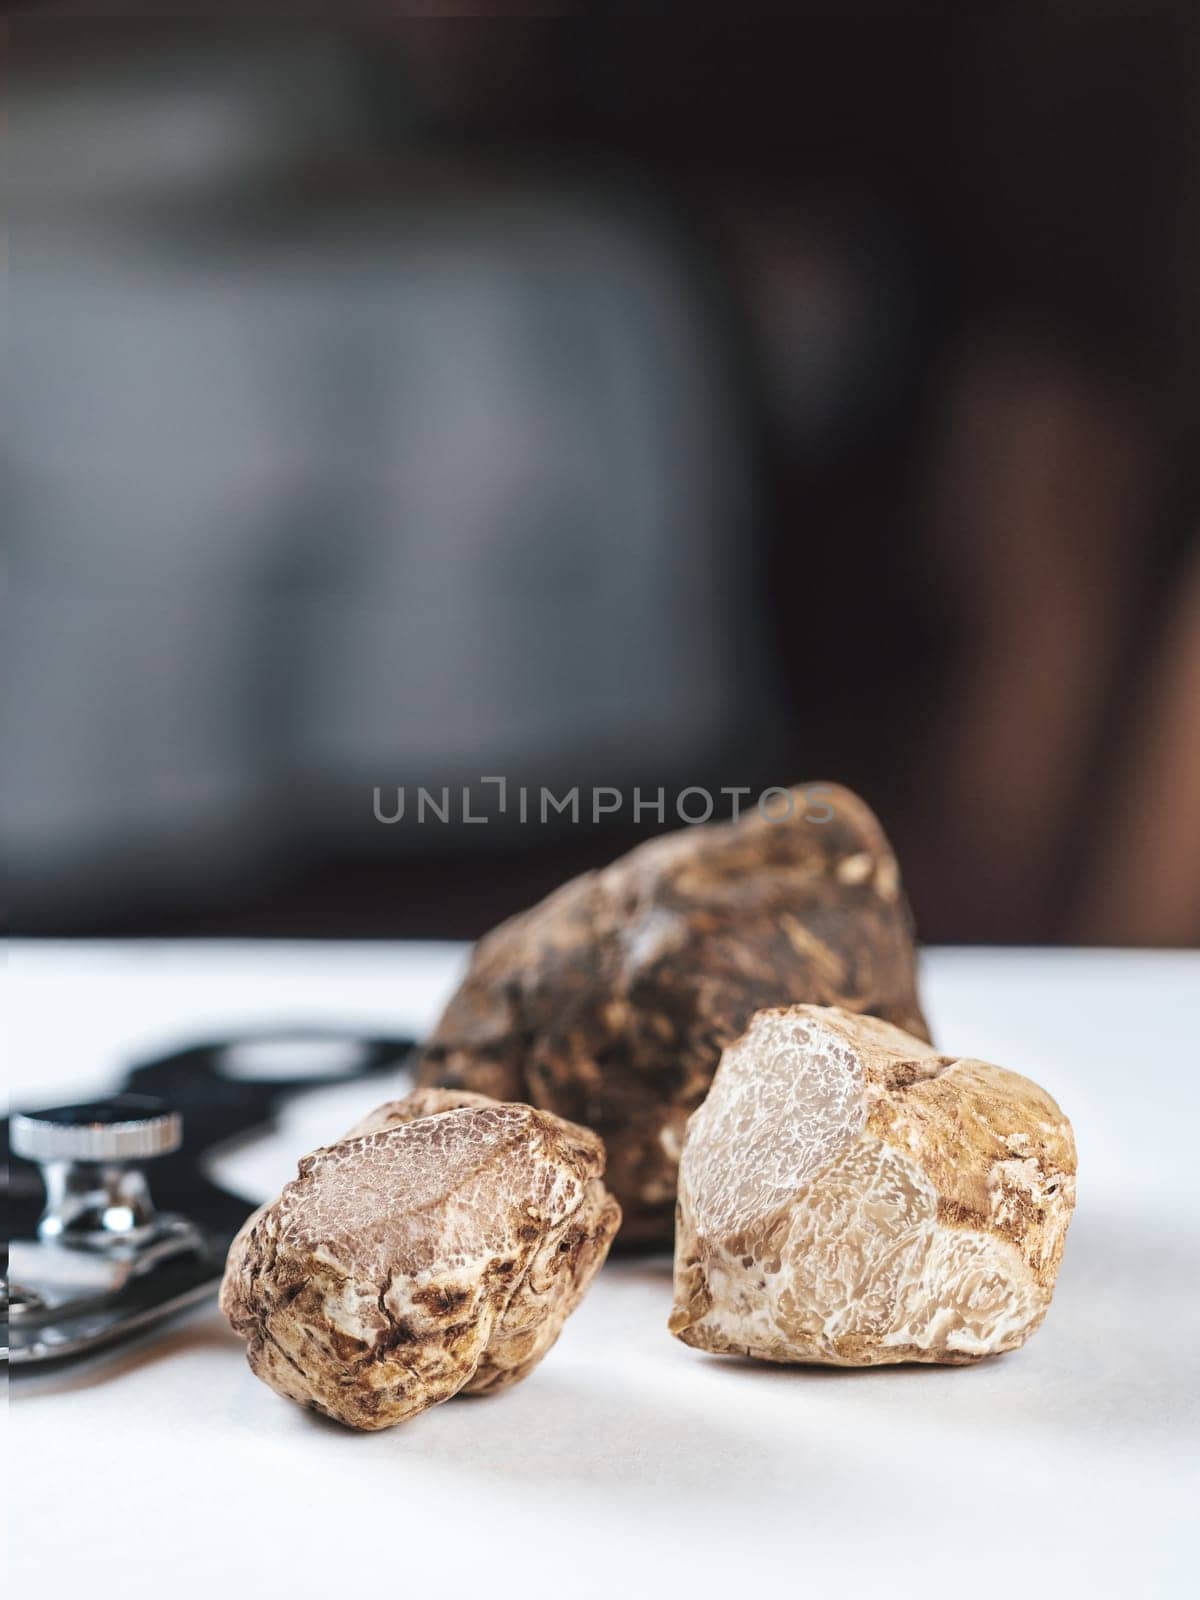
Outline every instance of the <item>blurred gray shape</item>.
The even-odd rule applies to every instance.
[[[765,652],[752,624],[749,469],[719,342],[682,252],[653,215],[610,185],[455,187],[353,199],[309,198],[296,172],[313,139],[306,113],[321,66],[307,50],[228,76],[216,51],[146,75],[16,85],[9,101],[7,334],[1,384],[8,620],[0,646],[1,834],[14,900],[220,893],[303,840],[323,852],[388,843],[370,817],[371,784],[449,784],[485,774],[619,784],[651,770],[707,776],[714,756],[775,718]],[[327,138],[354,150],[353,100],[333,58],[325,81]],[[82,191],[61,151],[83,148],[98,182]]]

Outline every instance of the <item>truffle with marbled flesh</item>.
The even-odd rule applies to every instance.
[[[1074,1204],[1076,1159],[1071,1125],[1049,1094],[1023,1076],[980,1061],[945,1055],[887,1023],[832,1008],[800,1006],[762,1011],[724,1055],[708,1098],[690,1121],[681,1160],[672,1333],[699,1350],[775,1361],[860,1366],[910,1361],[959,1364],[1018,1347],[1039,1327],[1049,1305]]]
[[[457,1394],[491,1394],[524,1378],[550,1349],[605,1258],[621,1217],[619,1207],[603,1184],[604,1148],[593,1132],[526,1105],[502,1104],[476,1094],[424,1089],[379,1108],[338,1141],[307,1156],[278,1199],[250,1217],[230,1248],[221,1295],[222,1310],[246,1343],[251,1369],[278,1393],[355,1428],[374,1430],[397,1424]]]

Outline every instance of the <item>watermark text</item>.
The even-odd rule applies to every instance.
[[[438,787],[374,786],[371,804],[375,821],[390,826],[407,821],[423,825],[485,825],[502,819],[522,825],[592,824],[612,819],[693,826],[727,815],[734,821],[753,809],[767,823],[786,823],[800,819],[818,826],[833,819],[832,789],[819,784],[803,788],[769,787],[756,794],[749,786],[724,786],[714,789],[694,784],[668,793],[666,787],[625,789],[607,785],[576,785],[560,790],[544,785],[510,784],[506,777],[484,776],[470,784]]]

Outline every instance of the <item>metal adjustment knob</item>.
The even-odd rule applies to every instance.
[[[10,1142],[14,1153],[41,1165],[48,1200],[37,1230],[41,1238],[75,1246],[106,1248],[120,1241],[139,1244],[155,1233],[158,1221],[145,1177],[138,1163],[178,1150],[182,1139],[182,1118],[164,1102],[149,1096],[122,1094],[109,1099],[13,1115],[10,1126]]]

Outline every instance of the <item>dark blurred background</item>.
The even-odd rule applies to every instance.
[[[512,786],[720,787],[835,778],[863,792],[889,828],[926,939],[1193,945],[1200,935],[1200,32],[1195,11],[1118,22],[1078,5],[1028,19],[720,24],[694,6],[630,16],[414,20],[380,6],[170,16],[94,6],[25,8],[6,25],[4,161],[6,311],[0,432],[5,618],[0,654],[1,830],[12,928],[28,934],[470,935],[653,831],[653,819],[381,825],[372,798],[505,775]]]

